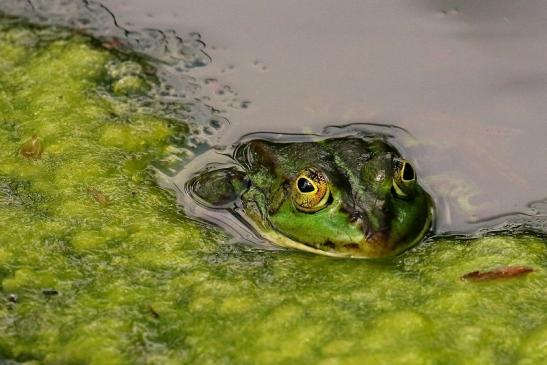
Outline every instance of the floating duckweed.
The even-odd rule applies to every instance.
[[[24,289],[29,290],[34,290],[41,291],[43,288],[55,286],[56,281],[51,273],[37,272],[27,269],[20,269],[15,271],[14,275],[2,281],[2,288],[8,292],[22,292]]]
[[[425,243],[393,259],[380,262],[336,259],[289,251],[264,251],[224,243],[227,237],[210,226],[188,219],[179,212],[172,194],[157,187],[148,167],[182,151],[188,126],[133,107],[128,97],[112,95],[113,84],[127,76],[150,80],[140,63],[98,47],[94,40],[51,28],[36,28],[0,22],[0,304],[0,362],[35,364],[293,364],[297,363],[330,364],[537,364],[546,362],[547,252],[543,236],[489,237],[467,241],[445,238]],[[527,275],[504,280],[463,281],[461,276],[474,271],[488,272],[504,266],[533,268]],[[18,151],[36,133],[45,147],[39,159],[30,160]],[[112,72],[112,65],[124,65],[126,70],[117,74]]]
[[[0,266],[2,266],[7,265],[9,261],[11,258],[11,253],[9,252],[5,249],[1,247],[0,248]]]

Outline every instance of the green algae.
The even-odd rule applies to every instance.
[[[472,240],[436,239],[388,261],[339,260],[292,251],[265,251],[224,243],[228,238],[210,226],[187,219],[178,211],[173,195],[156,186],[149,165],[168,160],[182,146],[187,128],[182,124],[136,108],[129,96],[145,94],[156,81],[142,70],[145,64],[100,47],[94,40],[60,30],[3,24],[0,33],[0,292],[0,358],[24,363],[65,364],[305,364],[538,364],[547,362],[547,252],[544,238],[532,236],[486,237]],[[479,282],[461,280],[467,272],[519,265],[529,267],[535,271],[517,278]],[[29,158],[20,150],[35,136],[41,140],[40,153]]]

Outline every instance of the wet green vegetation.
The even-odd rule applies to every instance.
[[[94,40],[55,29],[41,29],[2,23],[0,38],[0,358],[28,364],[303,364],[538,364],[547,362],[547,254],[545,238],[530,236],[494,236],[472,240],[438,239],[421,245],[389,261],[343,260],[290,251],[264,251],[226,243],[227,237],[216,229],[182,216],[172,194],[157,187],[149,166],[169,164],[180,152],[187,129],[184,124],[159,117],[133,103],[133,96],[145,94],[155,81],[139,62],[100,47]],[[519,266],[533,270],[511,278],[461,279],[467,273]]]

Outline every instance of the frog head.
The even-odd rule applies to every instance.
[[[238,145],[233,155],[234,166],[210,170],[197,175],[192,184],[195,195],[212,208],[223,209],[239,206],[243,217],[259,234],[274,244],[332,256],[371,258],[396,254],[422,240],[431,228],[433,204],[431,198],[418,183],[417,174],[411,163],[402,157],[397,150],[382,138],[346,138],[327,139],[320,141],[281,143],[264,140],[252,140]]]

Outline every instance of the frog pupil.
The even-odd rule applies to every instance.
[[[405,163],[403,168],[402,179],[406,181],[410,181],[414,179],[415,177],[414,169],[413,168],[409,163]]]
[[[308,179],[304,178],[299,178],[297,181],[297,186],[300,192],[305,193],[313,192],[315,189],[314,187]]]

